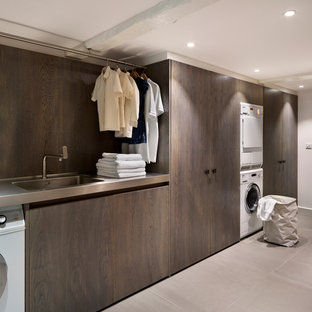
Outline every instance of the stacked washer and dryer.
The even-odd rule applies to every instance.
[[[262,196],[263,192],[263,171],[262,167],[263,163],[263,107],[261,106],[241,102],[240,127],[240,211],[240,237],[242,238],[262,229],[262,221],[257,218],[257,212],[259,200]]]

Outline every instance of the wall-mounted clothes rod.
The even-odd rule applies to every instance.
[[[50,48],[56,50],[84,56],[96,59],[99,59],[108,62],[119,64],[133,68],[139,68],[146,69],[146,67],[144,66],[126,62],[119,60],[106,57],[89,52],[82,51],[57,45],[31,39],[26,38],[1,32],[0,33],[0,37],[10,39],[17,41],[31,44],[42,47]]]

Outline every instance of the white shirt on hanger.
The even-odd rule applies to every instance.
[[[120,131],[115,132],[115,137],[124,137],[131,138],[132,136],[132,127],[137,127],[138,120],[139,114],[139,106],[140,102],[139,97],[139,91],[135,81],[134,80],[130,75],[129,73],[125,73],[128,79],[130,86],[126,87],[130,90],[131,88],[132,92],[130,93],[129,91],[129,96],[125,96],[124,109],[124,113],[125,127],[122,127]]]
[[[159,137],[158,116],[159,116],[164,113],[164,109],[163,105],[160,91],[160,87],[154,82],[150,79],[148,79],[148,83],[150,84],[152,90],[154,102],[152,106],[151,105],[151,110],[150,115],[156,116],[154,118],[150,119],[149,124],[149,132],[148,137],[149,153],[150,161],[152,162],[156,162],[158,145]]]
[[[108,65],[102,72],[96,81],[91,100],[93,101],[97,101],[98,114],[99,118],[99,125],[100,131],[120,131],[120,119],[119,98],[122,94],[122,90],[120,81],[118,73],[113,71]]]
[[[129,75],[128,75],[120,70],[120,68],[119,67],[116,71],[118,74],[120,79],[121,87],[123,93],[119,98],[119,103],[120,123],[120,131],[118,132],[123,132],[124,128],[125,128],[128,121],[125,120],[125,110],[126,100],[131,98],[134,92],[132,84],[131,84],[129,79]]]

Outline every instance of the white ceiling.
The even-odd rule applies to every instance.
[[[104,55],[138,62],[144,58],[164,51],[168,51],[217,66],[258,80],[296,90],[301,83],[305,85],[305,89],[312,89],[312,17],[312,0],[166,0],[162,1],[152,0],[117,0],[111,1],[95,0],[83,1],[79,0],[55,1],[41,0],[0,0],[0,18],[5,25],[5,31],[14,34],[14,24],[6,22],[13,22],[44,31],[46,38],[41,34],[40,39],[37,32],[25,32],[33,39],[49,41],[49,33],[68,38],[67,46],[75,47],[79,43],[86,41],[101,33],[108,34],[112,30],[121,30],[111,46],[105,47]],[[128,27],[128,32],[119,25],[148,9],[150,14],[139,25],[140,31]],[[173,2],[179,9],[172,10],[168,9],[166,14],[153,8],[161,2]],[[284,17],[283,13],[289,9],[296,9],[296,15],[291,18]],[[188,41],[195,41],[195,47],[191,49],[186,47]],[[154,14],[158,14],[158,23],[151,23]],[[260,68],[260,73],[254,73],[254,68]],[[66,45],[63,37],[62,44]]]

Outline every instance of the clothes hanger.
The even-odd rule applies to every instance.
[[[145,69],[141,75],[141,79],[142,78],[147,81],[148,79],[147,74],[146,76]]]
[[[134,70],[132,70],[131,73],[131,77],[135,79],[139,77],[139,74]]]
[[[103,67],[102,72],[104,74],[108,66],[109,66],[108,61],[106,58],[106,66]]]

